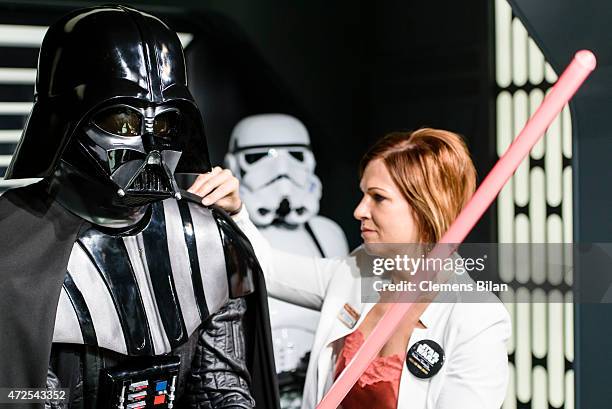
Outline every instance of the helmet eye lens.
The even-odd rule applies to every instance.
[[[108,109],[95,116],[93,121],[96,126],[109,133],[120,136],[137,136],[141,134],[142,124],[142,119],[139,113],[126,107],[116,107],[114,108]]]
[[[163,137],[170,137],[174,136],[178,133],[179,125],[180,118],[178,112],[174,111],[168,111],[160,114],[155,117],[153,127],[153,131],[155,135]]]
[[[245,154],[245,159],[248,164],[252,164],[258,161],[264,157],[268,155],[268,153],[266,152],[261,152],[259,153],[249,153]]]
[[[300,162],[303,162],[304,160],[304,153],[300,151],[289,151],[290,155]]]

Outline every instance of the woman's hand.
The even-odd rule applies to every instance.
[[[240,210],[242,203],[239,194],[239,182],[229,169],[222,169],[219,167],[215,167],[208,173],[200,174],[188,191],[203,197],[202,204],[206,206],[215,204],[223,209],[230,214],[235,214]]]

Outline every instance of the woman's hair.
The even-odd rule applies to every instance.
[[[449,131],[427,128],[423,128],[412,132],[393,132],[380,139],[363,157],[360,164],[360,177],[363,176],[366,166],[373,160],[382,159],[394,182],[398,187],[412,208],[417,222],[421,240],[425,243],[437,243],[474,193],[476,182],[476,172],[467,147],[461,136]]]

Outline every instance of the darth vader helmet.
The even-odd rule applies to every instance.
[[[301,225],[318,213],[321,194],[321,182],[314,172],[316,162],[310,147],[310,137],[304,124],[295,117],[283,114],[261,114],[244,118],[234,128],[231,135],[229,151],[225,159],[226,164],[241,181],[240,193],[254,223],[260,226],[265,226],[275,223],[281,223],[289,225]]]
[[[178,36],[159,19],[141,11],[118,5],[109,5],[75,11],[59,20],[48,29],[40,50],[34,105],[15,154],[6,174],[6,178],[47,178],[62,186],[73,185],[77,191],[71,196],[92,213],[99,204],[111,208],[135,208],[179,193],[173,173],[202,173],[211,170],[201,116],[187,85],[184,55]]]

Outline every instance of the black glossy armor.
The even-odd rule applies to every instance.
[[[6,173],[6,178],[51,177],[54,193],[75,212],[94,223],[121,226],[127,220],[133,221],[143,216],[141,205],[178,194],[174,173],[202,173],[210,170],[201,116],[187,87],[183,52],[177,35],[154,16],[121,6],[106,6],[73,12],[48,28],[39,57],[34,106],[13,160]],[[73,191],[86,191],[93,196],[84,201],[67,191],[69,185]]]
[[[187,86],[184,58],[180,42],[176,34],[154,16],[122,6],[104,6],[72,12],[51,26],[46,33],[39,56],[34,106],[15,156],[6,174],[6,178],[50,177],[66,147],[80,126],[105,104],[123,104],[140,108],[167,105],[180,108],[181,114],[187,118],[183,123],[186,128],[179,134],[183,154],[175,172],[202,173],[210,169],[201,116]]]
[[[200,173],[210,170],[201,117],[187,87],[182,49],[177,35],[156,17],[122,6],[103,6],[73,12],[50,27],[44,39],[39,59],[35,104],[6,178],[44,177],[38,184],[8,191],[0,199],[0,229],[7,239],[0,247],[0,323],[6,336],[0,337],[0,387],[69,387],[71,408],[127,407],[145,399],[139,395],[147,391],[146,405],[164,408],[278,407],[265,294],[260,269],[248,240],[221,209],[201,207],[198,198],[179,190],[174,179],[175,172]],[[148,381],[136,382],[136,376],[145,377]]]

